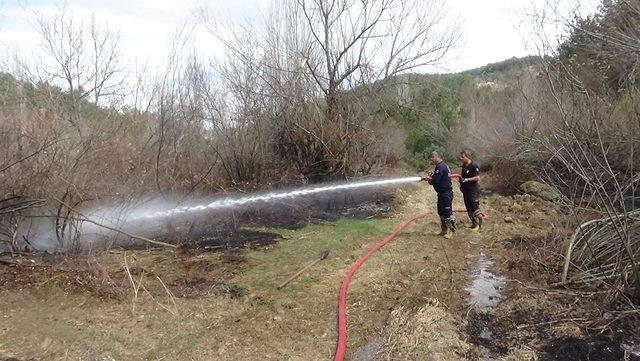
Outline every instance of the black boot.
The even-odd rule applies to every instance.
[[[447,227],[446,220],[442,218],[441,219],[441,231],[439,232],[434,232],[433,234],[436,236],[444,236],[447,232]]]
[[[473,212],[469,211],[467,211],[468,216],[472,223],[469,227],[468,225],[467,228],[473,229],[477,227],[477,224],[476,217]]]
[[[479,212],[475,212],[472,216],[472,220],[473,224],[471,228],[470,226],[470,231],[475,232],[477,232],[481,230],[482,224],[482,213],[478,211]]]
[[[449,224],[449,227],[451,231],[455,232],[457,230],[457,226],[455,218],[453,218],[448,220]]]
[[[480,230],[482,229],[483,217],[481,213],[474,218],[476,218],[476,222],[478,226],[479,231]]]
[[[447,219],[445,222],[445,227],[446,233],[442,236],[446,239],[450,239],[454,236],[453,235],[456,230],[456,224],[455,219]]]

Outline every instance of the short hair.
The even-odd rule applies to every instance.
[[[441,152],[437,151],[434,151],[430,153],[429,158],[435,157],[442,158],[443,158],[443,154]]]
[[[462,155],[468,158],[471,158],[471,154],[467,151],[466,150],[462,150],[461,152],[460,150],[460,155]]]

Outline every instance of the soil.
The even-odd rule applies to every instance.
[[[339,202],[319,201],[319,211],[307,204],[302,209],[281,207],[276,211],[248,211],[199,225],[179,225],[174,228],[178,250],[154,249],[114,250],[85,254],[2,255],[0,267],[0,360],[109,360],[210,359],[233,360],[310,360],[331,359],[335,348],[335,304],[339,285],[348,267],[369,247],[391,232],[402,219],[434,208],[435,194],[423,185],[384,196],[368,194],[368,199],[345,198]],[[562,217],[551,203],[526,195],[503,195],[486,190],[481,204],[488,216],[480,235],[461,228],[451,241],[430,235],[438,226],[437,216],[415,224],[370,259],[351,284],[348,298],[349,360],[638,360],[639,315],[623,300],[600,290],[576,290],[555,286],[561,271],[561,244],[567,232],[558,221]],[[491,302],[488,308],[474,308],[467,290],[477,274],[480,253],[495,264],[488,264],[484,276],[504,279],[504,286],[499,286],[499,302]],[[330,249],[329,257],[311,268],[280,291],[276,286],[314,259],[319,250]],[[513,217],[513,223],[503,223],[504,215]],[[456,207],[461,206],[461,197],[456,195]]]
[[[541,349],[540,361],[547,361],[594,360],[603,361],[634,360],[640,360],[640,356],[627,354],[620,341],[610,338],[602,336],[598,336],[589,339],[585,339],[568,336],[569,337],[562,337],[550,340]]]
[[[466,330],[470,343],[477,346],[481,347],[490,354],[497,357],[506,355],[508,353],[509,349],[505,341],[505,330],[501,329],[500,325],[496,324],[495,316],[491,313],[484,312],[470,311],[468,316]]]
[[[268,246],[273,244],[283,237],[277,233],[240,229],[233,231],[229,231],[215,232],[217,234],[205,236],[194,241],[182,243],[180,247],[193,248],[202,251],[237,251],[243,248],[259,248]]]

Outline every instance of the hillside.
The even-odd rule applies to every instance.
[[[534,83],[540,66],[540,58],[535,56],[515,58],[454,74],[410,74],[394,77],[379,86],[381,90],[373,107],[396,121],[406,132],[404,143],[407,152],[406,161],[409,166],[417,170],[424,170],[427,166],[426,155],[436,149],[444,152],[449,161],[456,162],[457,152],[463,149],[471,150],[480,161],[490,161],[493,153],[488,147],[492,145],[482,134],[470,136],[466,133],[472,128],[492,128],[491,119],[483,120],[484,115],[491,116],[500,102],[507,103],[518,93],[520,88],[529,86]]]

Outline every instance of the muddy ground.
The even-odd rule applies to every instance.
[[[335,349],[336,298],[340,283],[349,266],[367,249],[409,216],[432,209],[436,195],[424,185],[398,190],[393,203],[369,202],[369,211],[358,214],[361,210],[312,219],[305,214],[293,223],[281,215],[276,217],[281,223],[257,222],[183,238],[179,250],[151,249],[105,251],[71,257],[60,255],[2,255],[0,267],[0,360],[314,360],[331,359]],[[402,236],[374,255],[355,277],[348,294],[349,360],[640,360],[637,313],[614,295],[597,290],[572,290],[553,285],[559,280],[561,243],[565,233],[561,223],[562,215],[551,205],[532,196],[505,196],[487,192],[482,203],[489,217],[481,235],[461,229],[451,241],[431,235],[439,223],[435,215],[410,227]],[[280,291],[276,286],[309,262],[322,250],[330,250],[330,255]],[[514,218],[512,223],[503,222],[505,214]],[[456,194],[456,205],[461,206],[461,195]]]

